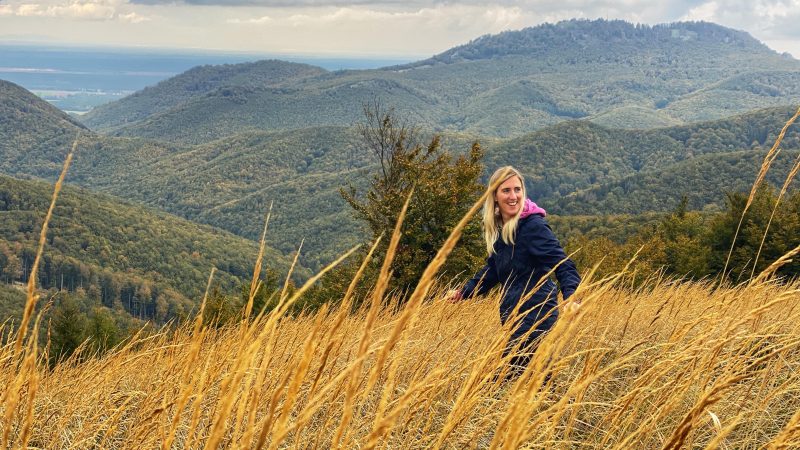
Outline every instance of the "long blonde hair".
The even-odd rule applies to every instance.
[[[496,170],[492,175],[489,180],[487,189],[492,190],[491,194],[486,196],[483,207],[483,232],[488,254],[491,255],[494,253],[494,244],[498,237],[502,237],[503,242],[507,244],[513,244],[520,215],[523,209],[524,201],[527,197],[524,178],[518,170],[511,166],[505,166]],[[495,199],[497,190],[502,183],[515,176],[519,179],[522,187],[522,204],[513,218],[504,223]]]

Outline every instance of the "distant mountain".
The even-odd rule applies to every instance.
[[[216,266],[215,284],[224,292],[238,292],[242,284],[249,282],[258,250],[256,243],[209,226],[196,224],[169,214],[124,202],[119,199],[67,186],[59,197],[48,233],[48,241],[38,280],[40,287],[89,291],[94,289],[102,302],[108,306],[120,301],[133,315],[153,318],[155,303],[160,296],[168,305],[170,318],[190,311],[202,297],[211,268]],[[4,282],[27,280],[34,259],[42,222],[52,194],[52,185],[38,181],[22,180],[0,175],[0,270]],[[274,250],[268,248],[265,260],[271,271],[287,273],[289,261]],[[8,269],[9,255],[16,256],[18,263],[17,269]],[[300,267],[300,276],[309,275]]]
[[[618,62],[631,64],[640,63],[645,54],[662,49],[675,49],[679,47],[686,53],[720,45],[729,45],[745,51],[758,53],[769,50],[766,46],[745,32],[731,29],[707,22],[682,22],[652,26],[636,25],[620,20],[599,20],[591,21],[574,19],[553,24],[548,23],[518,31],[508,31],[495,35],[484,35],[464,45],[455,47],[429,59],[407,65],[406,67],[416,67],[439,64],[452,64],[462,62],[522,55],[549,58],[560,58],[565,61],[604,62],[610,57]],[[676,47],[675,42],[683,43]]]
[[[219,95],[223,97],[230,96],[235,88],[251,88],[280,87],[283,82],[296,81],[326,73],[324,69],[310,65],[272,60],[265,60],[251,63],[199,66],[133,94],[117,102],[100,106],[81,119],[95,128],[111,129],[141,120],[154,113],[165,111],[180,105],[185,102],[212,92],[222,89]]]
[[[273,61],[259,65],[236,65],[191,71],[95,111],[84,119],[92,128],[119,135],[197,144],[247,131],[275,131],[321,126],[348,126],[360,119],[362,102],[377,98],[437,132],[465,132],[487,136],[518,136],[556,123],[583,118],[613,127],[652,128],[721,118],[763,107],[785,105],[800,100],[800,61],[776,53],[748,34],[709,23],[684,22],[655,26],[635,25],[621,21],[572,20],[483,37],[421,62],[375,70],[323,72],[307,66],[286,68]],[[187,93],[187,80],[214,88]],[[247,77],[218,76],[215,71],[248,73]],[[270,81],[275,70],[285,74],[278,83]]]

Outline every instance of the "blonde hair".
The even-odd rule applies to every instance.
[[[488,254],[491,255],[494,253],[494,243],[500,236],[505,244],[514,244],[514,240],[519,220],[523,207],[521,206],[513,218],[504,223],[496,202],[496,192],[501,184],[513,177],[517,177],[520,181],[522,188],[522,199],[523,203],[527,197],[524,178],[518,170],[511,166],[505,166],[496,170],[492,175],[489,180],[487,189],[492,190],[491,194],[486,196],[483,207],[483,232]]]

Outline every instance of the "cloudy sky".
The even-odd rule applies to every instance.
[[[415,57],[432,55],[485,34],[573,18],[595,18],[621,19],[638,23],[653,24],[683,20],[704,20],[747,31],[774,49],[788,52],[800,59],[800,0],[677,0],[657,1],[635,0],[562,0],[557,2],[540,0],[457,0],[449,1],[427,0],[46,0],[0,0],[0,42],[54,42],[66,44],[90,44],[250,51],[272,53],[348,56]]]

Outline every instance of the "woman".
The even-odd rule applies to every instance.
[[[504,352],[503,357],[518,348],[517,352],[511,359],[511,377],[519,375],[529,363],[540,336],[553,327],[558,316],[557,288],[553,280],[542,278],[555,267],[555,274],[565,300],[575,292],[581,280],[575,265],[567,256],[545,220],[546,211],[527,199],[523,176],[511,166],[499,168],[491,177],[488,186],[499,185],[491,196],[487,196],[483,210],[483,223],[484,237],[489,255],[486,265],[453,296],[454,301],[485,294],[497,284],[502,283],[503,289],[500,311],[501,322],[505,324],[515,311],[520,301],[525,301],[519,307],[513,332]]]

